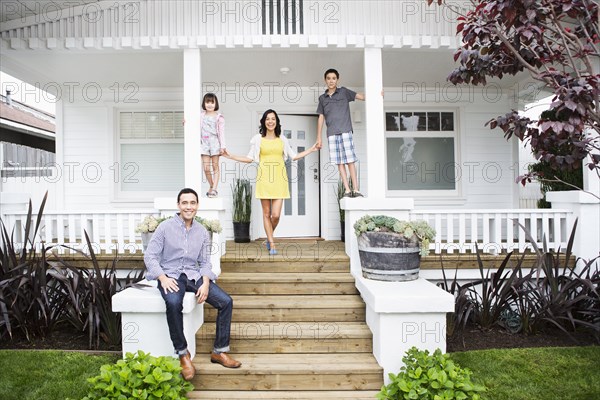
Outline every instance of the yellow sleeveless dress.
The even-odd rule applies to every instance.
[[[287,174],[283,157],[283,149],[284,145],[282,139],[279,138],[272,140],[261,138],[259,167],[257,172],[256,195],[257,199],[286,199],[290,197]]]

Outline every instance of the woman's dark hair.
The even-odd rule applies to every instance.
[[[203,98],[202,105],[202,109],[205,110],[206,110],[205,105],[206,102],[214,102],[215,104],[215,111],[218,111],[219,109],[219,103],[217,97],[214,93],[206,93]]]
[[[276,119],[276,126],[274,130],[276,137],[279,137],[281,133],[281,127],[280,120],[278,115],[274,110],[270,109],[266,111],[265,111],[260,121],[260,124],[259,131],[262,137],[265,137],[267,130],[265,123],[268,114],[272,113],[275,115]]]
[[[181,195],[186,194],[191,194],[195,195],[197,203],[199,200],[198,195],[196,191],[190,188],[183,188],[179,193],[177,197],[177,204],[179,204]]]

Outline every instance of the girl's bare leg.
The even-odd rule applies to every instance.
[[[203,170],[204,170],[205,176],[210,186],[209,192],[212,189],[213,185],[213,180],[211,168],[211,157],[207,155],[203,155],[201,156],[202,160]]]
[[[212,189],[216,191],[220,178],[219,154],[215,156],[211,156],[212,168],[212,172],[213,184],[211,185]]]

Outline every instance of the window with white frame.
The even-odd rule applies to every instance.
[[[120,193],[143,192],[160,192],[175,191],[184,186],[184,142],[183,111],[120,111],[118,119],[118,156],[121,175],[118,184]]]
[[[419,110],[403,111],[387,110],[386,115],[386,154],[387,176],[387,191],[392,194],[409,192],[414,195],[435,194],[457,194],[457,134],[456,113],[452,111],[423,111]]]

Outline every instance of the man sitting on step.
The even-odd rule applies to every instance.
[[[185,188],[178,193],[177,204],[180,212],[160,224],[154,233],[144,256],[144,261],[147,269],[146,276],[148,280],[157,279],[159,290],[166,304],[166,314],[169,331],[175,352],[179,356],[184,379],[191,380],[195,374],[195,368],[191,361],[183,328],[183,299],[186,291],[195,292],[198,303],[206,302],[218,310],[216,322],[216,336],[210,361],[231,368],[239,368],[241,363],[228,356],[233,303],[232,298],[213,281],[218,277],[211,271],[210,252],[210,237],[206,229],[194,219],[198,209],[198,195],[193,189]]]

